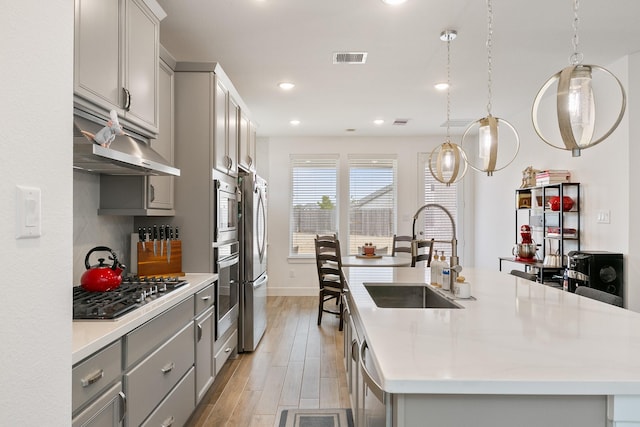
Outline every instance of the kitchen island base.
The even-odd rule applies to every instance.
[[[541,396],[515,395],[399,395],[394,397],[394,426],[412,426],[431,425],[441,427],[473,426],[478,427],[511,427],[516,425],[520,427],[564,427],[569,426],[592,427],[603,427],[607,425],[607,396],[569,396],[547,395]]]

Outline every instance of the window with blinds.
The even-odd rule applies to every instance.
[[[323,235],[337,233],[338,203],[338,156],[334,155],[318,157],[291,155],[290,160],[290,186],[291,190],[290,207],[290,256],[294,257],[298,256],[302,257],[315,256],[314,239],[317,234]]]
[[[391,253],[391,247],[396,225],[397,159],[387,156],[383,158],[363,158],[349,157],[349,250],[349,254],[361,253],[361,247],[366,243],[371,243],[376,246],[376,254],[382,254]]]
[[[454,231],[452,227],[451,222],[445,212],[437,208],[427,208],[419,216],[416,222],[416,231],[419,239],[432,239],[447,241],[444,243],[440,242],[436,243],[434,247],[438,252],[443,251],[447,259],[451,254],[451,247],[450,243],[446,243],[451,241]],[[430,172],[428,162],[422,162],[422,168],[424,180],[423,204],[437,204],[442,206],[448,210],[452,215],[454,224],[457,230],[458,192],[458,184],[456,183],[446,186],[435,179]]]

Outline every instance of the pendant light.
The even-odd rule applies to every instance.
[[[488,76],[487,83],[488,91],[487,116],[475,121],[468,126],[462,137],[462,144],[465,149],[466,160],[471,168],[480,172],[486,172],[488,176],[492,176],[493,172],[503,169],[513,162],[519,150],[520,143],[518,133],[510,123],[503,119],[493,116],[491,112],[492,104],[492,47],[493,25],[493,13],[491,0],[487,0],[487,40],[486,44],[487,52]],[[514,146],[512,150],[508,150],[508,155],[498,156],[499,141],[506,141],[505,137],[500,139],[499,128],[510,130],[514,137],[511,141]],[[477,143],[469,136],[474,134],[477,128]],[[503,161],[504,157],[508,158],[512,151],[512,157],[507,161]],[[469,153],[475,153],[474,158],[470,157]],[[505,151],[504,143],[501,152]],[[477,144],[477,148],[472,147]]]
[[[578,51],[578,28],[579,20],[578,16],[579,0],[573,0],[573,10],[574,14],[572,46],[574,51],[570,58],[570,65],[548,79],[537,94],[532,107],[532,119],[535,131],[544,142],[555,148],[572,151],[574,157],[580,156],[580,151],[598,144],[608,137],[617,127],[623,118],[626,107],[626,93],[620,81],[611,72],[600,66],[582,64],[583,55]],[[621,100],[619,113],[612,126],[601,136],[594,139],[596,115],[597,110],[593,90],[593,74],[594,70],[612,79],[620,90]],[[560,135],[564,146],[555,145],[542,133],[538,117],[542,98],[548,90],[557,80],[557,87],[556,103],[557,107],[557,117]]]
[[[445,30],[440,34],[440,39],[447,42],[447,120],[446,124],[447,130],[446,138],[445,142],[434,149],[429,156],[429,170],[433,177],[438,181],[448,186],[462,179],[467,170],[467,165],[464,154],[460,146],[451,142],[450,133],[450,66],[451,62],[450,57],[450,44],[457,36],[457,32],[453,30]]]

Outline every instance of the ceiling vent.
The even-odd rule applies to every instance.
[[[404,126],[408,124],[409,120],[410,119],[395,119],[393,123],[394,126]]]
[[[449,126],[452,127],[466,127],[476,120],[473,119],[450,119],[449,122]],[[440,127],[447,127],[447,120],[440,125]]]
[[[333,52],[333,64],[365,64],[367,58],[368,52]]]

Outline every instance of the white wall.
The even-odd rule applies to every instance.
[[[0,196],[0,257],[4,266],[2,300],[0,312],[0,333],[3,349],[0,353],[0,424],[20,426],[69,425],[71,413],[71,354],[72,212],[72,128],[71,124],[73,60],[73,2],[67,0],[3,2],[0,18],[0,55],[2,62],[0,69],[0,115],[1,119],[0,134],[1,169]],[[42,234],[40,238],[16,240],[16,184],[41,188]]]

